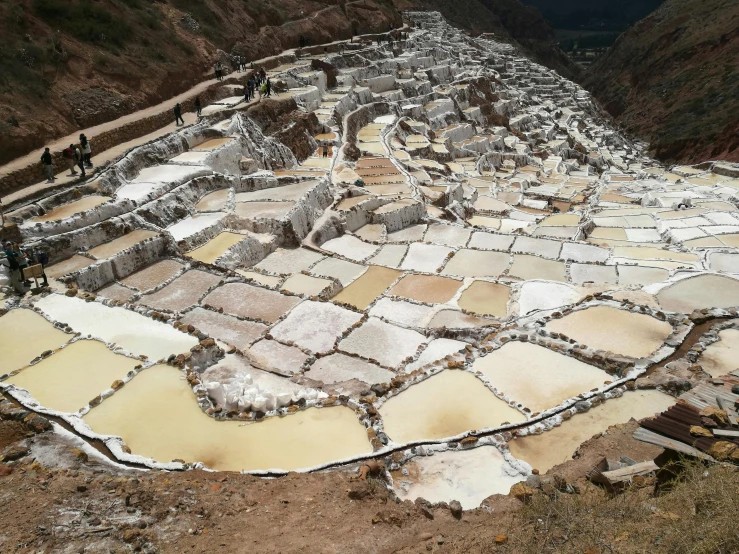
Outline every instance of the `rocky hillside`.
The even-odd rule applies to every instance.
[[[493,33],[501,39],[517,45],[527,55],[536,61],[553,69],[569,79],[576,80],[580,77],[580,68],[557,47],[555,31],[535,7],[526,5],[519,0],[396,0],[396,4],[403,2],[414,7],[438,11],[453,25],[469,30],[472,34]]]
[[[401,24],[401,17],[390,0],[158,0],[154,2],[143,0],[3,0],[0,4],[0,30],[4,39],[0,45],[0,164],[44,145],[48,139],[66,135],[81,127],[99,124],[162,101],[186,90],[209,74],[219,50],[239,53],[249,59],[258,59],[298,45],[302,35],[315,44],[349,37],[352,33],[382,32]]]
[[[651,143],[651,153],[662,160],[695,161],[710,158],[737,161],[739,157],[739,20],[739,3],[734,0],[668,0],[653,13],[636,24],[619,38],[607,54],[593,65],[587,74],[586,85],[620,124],[633,134]]]

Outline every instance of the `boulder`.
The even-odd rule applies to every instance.
[[[729,461],[739,448],[733,443],[726,441],[719,441],[712,446],[708,452],[709,455],[719,461]]]
[[[534,490],[525,484],[525,482],[519,482],[512,486],[509,492],[509,496],[512,496],[522,502],[526,502],[532,498],[535,492]]]
[[[710,430],[703,427],[697,426],[690,426],[690,434],[695,437],[701,437],[712,438],[713,436]]]

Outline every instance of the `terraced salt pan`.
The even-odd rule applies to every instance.
[[[695,254],[671,251],[657,248],[638,246],[618,246],[614,248],[613,256],[636,259],[658,259],[671,260],[685,262],[695,262],[700,258]]]
[[[526,280],[532,280],[536,279],[565,282],[567,281],[565,274],[565,265],[561,262],[549,260],[530,255],[517,254],[513,256],[513,263],[509,271],[509,275]]]
[[[407,254],[401,266],[401,269],[429,272],[435,272],[439,267],[443,265],[448,254],[454,250],[442,246],[419,243],[412,243],[409,247]]]
[[[483,446],[469,450],[439,452],[429,456],[414,458],[402,467],[409,474],[405,476],[401,471],[393,472],[394,490],[400,499],[414,501],[418,498],[422,498],[432,503],[459,501],[463,509],[468,510],[478,507],[483,500],[494,494],[507,494],[511,486],[525,477],[513,469],[505,460],[502,454],[494,446]]]
[[[428,303],[446,303],[455,295],[457,291],[462,285],[462,281],[446,277],[426,275],[407,274],[398,283],[391,288],[388,294]]]
[[[96,341],[80,340],[58,351],[34,365],[26,368],[4,382],[26,389],[42,406],[63,412],[73,413],[88,405],[89,401],[110,387],[114,381],[122,379],[140,363],[137,359],[130,358],[111,352],[103,343]]]
[[[214,213],[210,213],[191,215],[166,229],[173,237],[178,242],[214,225],[219,221],[224,218],[227,214],[223,212],[218,212]]]
[[[394,282],[402,275],[402,271],[371,265],[364,274],[333,297],[333,301],[347,303],[363,311]]]
[[[47,350],[54,350],[69,341],[73,336],[61,331],[40,315],[29,309],[14,309],[0,317],[0,350],[2,354],[0,358],[0,375],[19,369],[27,365],[35,358]]]
[[[121,436],[133,453],[164,462],[177,459],[193,462],[200,461],[213,470],[235,471],[277,468],[291,471],[371,452],[364,429],[351,409],[343,407],[313,408],[285,417],[274,417],[253,423],[216,420],[203,413],[196,403],[191,389],[178,370],[161,364],[145,370],[123,388],[84,417],[87,424],[97,433]]]
[[[366,241],[378,241],[382,240],[385,232],[385,226],[381,224],[367,224],[360,228],[355,233],[361,240]]]
[[[143,198],[158,188],[166,184],[182,181],[204,174],[212,173],[208,167],[203,166],[164,164],[142,169],[138,176],[127,184],[119,188],[116,192],[117,197],[135,201]]]
[[[95,260],[76,254],[71,257],[49,266],[45,268],[45,272],[48,278],[57,278],[62,276],[79,270],[89,266],[95,263]]]
[[[234,211],[235,215],[247,219],[283,219],[294,209],[295,203],[291,201],[281,202],[273,201],[271,202],[243,202],[235,204]]]
[[[113,256],[128,248],[157,235],[157,233],[152,231],[144,230],[139,229],[108,242],[95,247],[89,250],[88,253],[98,259],[105,259]]]
[[[503,274],[510,262],[510,255],[506,253],[476,250],[460,249],[454,255],[446,264],[442,272],[445,275],[453,275],[465,277],[497,277]]]
[[[404,372],[408,373],[420,368],[427,364],[435,362],[449,355],[455,355],[465,351],[467,343],[455,340],[443,338],[439,338],[431,341],[423,351],[416,361],[409,363]]]
[[[478,248],[482,249],[506,251],[510,248],[514,240],[514,237],[507,235],[500,235],[487,232],[478,232],[473,233],[473,234],[468,245],[472,248]]]
[[[544,328],[549,331],[563,334],[594,349],[600,349],[637,358],[649,356],[659,348],[672,331],[670,324],[647,315],[605,306],[596,306],[573,312],[560,319],[550,321]]]
[[[279,248],[267,256],[255,266],[256,268],[274,273],[285,274],[299,273],[301,271],[306,270],[319,261],[324,259],[323,255],[317,252],[303,248],[289,249]]]
[[[77,200],[52,209],[42,215],[37,216],[29,220],[30,223],[55,221],[59,221],[73,216],[77,214],[94,208],[112,199],[110,197],[98,195],[89,195]]]
[[[284,201],[298,201],[317,185],[318,181],[304,181],[299,183],[247,192],[237,193],[234,198],[237,203],[246,202],[271,200]]]
[[[313,277],[300,273],[296,273],[285,280],[281,287],[282,290],[304,295],[309,296],[317,296],[334,284],[331,280]]]
[[[484,227],[495,230],[501,229],[501,219],[491,217],[475,215],[468,219],[468,222],[470,225]],[[470,246],[474,246],[471,243]]]
[[[412,330],[402,328],[382,321],[375,317],[370,317],[362,326],[354,330],[339,343],[339,349],[349,353],[357,354],[366,358],[376,359],[381,365],[391,368],[397,367],[409,356],[413,356],[419,346],[427,341],[426,337]]]
[[[393,268],[397,268],[400,264],[407,251],[408,247],[406,245],[394,244],[388,244],[382,246],[376,255],[369,259],[368,262],[378,265],[387,266]]]
[[[458,310],[449,310],[439,310],[426,327],[430,329],[435,328],[462,329],[469,329],[488,326],[495,322],[491,320],[466,314]]]
[[[231,137],[226,137],[222,138],[215,138],[207,140],[191,148],[191,150],[196,151],[212,151],[231,142],[234,139]]]
[[[121,281],[124,285],[143,291],[149,290],[158,286],[172,278],[176,274],[185,266],[174,260],[162,260],[132,274]]]
[[[711,269],[715,271],[719,271],[731,273],[739,273],[739,254],[721,253],[717,252],[709,255],[709,261]]]
[[[221,281],[221,277],[199,270],[189,270],[155,293],[144,296],[140,299],[140,303],[155,309],[173,312],[180,312],[198,303],[208,290],[215,286]]]
[[[402,443],[419,440],[433,440],[455,436],[470,430],[498,427],[506,422],[513,423],[524,421],[525,416],[495,396],[482,382],[466,371],[446,370],[407,389],[386,401],[379,410],[383,420],[385,433],[396,443]]]
[[[224,312],[232,315],[274,323],[285,313],[301,302],[301,298],[294,296],[283,295],[275,291],[242,283],[228,283],[210,292],[200,303],[205,306],[209,305],[218,309],[222,308]]]
[[[581,298],[581,294],[573,287],[568,284],[544,281],[527,281],[522,286],[519,293],[519,310],[522,316],[537,310],[549,310],[570,305],[575,303]]]
[[[334,342],[342,333],[360,320],[362,315],[327,302],[306,301],[293,309],[285,319],[272,328],[271,333],[275,338],[283,342],[291,341],[303,348],[316,353],[324,353],[333,349]]]
[[[64,322],[77,332],[99,338],[109,343],[117,344],[127,351],[156,360],[188,351],[199,342],[196,338],[176,330],[172,327],[126,309],[118,307],[109,307],[97,302],[90,302],[57,294],[52,294],[36,301],[36,305],[53,320]]]
[[[359,239],[350,235],[343,235],[339,237],[330,240],[320,245],[323,249],[340,255],[355,261],[361,261],[375,254],[380,247],[372,244],[366,243]]]
[[[465,246],[470,236],[471,231],[465,228],[449,225],[442,225],[434,224],[429,226],[425,238],[426,241],[451,247],[461,247]]]
[[[236,269],[235,272],[249,279],[251,279],[268,287],[277,287],[281,282],[283,278],[279,276],[266,275],[255,271],[248,271],[240,269]]]
[[[267,326],[263,324],[239,319],[229,315],[216,312],[202,308],[196,307],[179,320],[183,325],[191,325],[210,336],[234,346],[240,350],[247,350],[252,343],[261,337]]]
[[[318,276],[333,277],[339,280],[343,286],[347,286],[353,281],[359,277],[367,270],[367,266],[357,264],[344,260],[336,258],[326,258],[317,264],[311,269],[311,273]]]
[[[425,323],[429,318],[434,308],[400,300],[395,300],[388,298],[381,298],[372,308],[368,314],[379,318],[382,317],[392,323],[407,327],[424,327]]]
[[[198,260],[202,262],[212,264],[228,250],[240,242],[246,239],[247,235],[229,232],[221,232],[221,233],[203,245],[187,253],[188,257]]]
[[[229,188],[212,192],[202,197],[195,207],[196,211],[206,211],[208,212],[224,210],[228,201],[230,193]]]
[[[133,290],[114,282],[94,292],[100,297],[112,300],[119,301],[126,303],[130,301],[135,293]]]
[[[392,372],[358,358],[339,353],[335,353],[317,360],[305,374],[308,378],[317,380],[329,384],[338,383],[356,379],[370,385],[378,383],[388,382],[396,375]]]
[[[726,329],[719,332],[719,341],[709,345],[701,355],[697,362],[703,369],[714,378],[723,376],[739,368],[739,330],[733,329]]]
[[[661,268],[636,266],[618,265],[619,284],[628,286],[633,285],[646,286],[651,284],[665,281],[669,275],[669,271]]]
[[[509,300],[511,291],[509,287],[501,284],[482,281],[474,281],[471,285],[464,290],[457,301],[457,304],[462,308],[470,312],[480,315],[489,315],[504,318],[507,314],[507,304]]]
[[[725,276],[706,274],[683,279],[663,289],[656,295],[661,306],[666,310],[685,313],[691,313],[694,309],[713,308],[730,308],[739,306],[739,280]]]
[[[563,401],[595,388],[603,387],[605,381],[609,381],[613,378],[597,367],[586,364],[573,358],[551,351],[544,347],[529,343],[517,342],[510,342],[485,356],[477,359],[473,364],[473,369],[479,371],[489,379],[491,385],[511,399],[522,404],[533,412],[537,412],[556,407]]]
[[[273,340],[264,339],[254,343],[249,352],[250,356],[261,363],[266,367],[270,368],[280,375],[288,376],[300,372],[304,363],[308,360],[309,356],[298,348],[294,346],[285,345]]]
[[[583,442],[595,435],[603,432],[611,425],[627,423],[632,417],[637,420],[660,413],[674,404],[675,399],[656,390],[640,390],[636,391],[628,391],[620,398],[612,399],[591,409],[585,413],[577,414],[560,425],[539,435],[531,435],[517,438],[508,443],[511,454],[517,458],[524,461],[542,473],[548,471],[555,466],[568,461]]]

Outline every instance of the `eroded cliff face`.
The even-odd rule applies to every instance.
[[[586,85],[625,129],[650,143],[651,153],[662,160],[688,162],[706,159],[739,160],[739,23],[739,3],[733,0],[668,0],[652,14],[639,22],[621,36],[607,54],[595,63],[587,74]]]
[[[0,164],[42,146],[50,139],[72,133],[77,129],[103,123],[155,104],[183,92],[212,74],[212,62],[230,52],[254,61],[299,46],[301,35],[313,44],[348,38],[354,33],[384,32],[402,24],[400,15],[391,2],[384,0],[222,0],[170,0],[158,2],[101,0],[16,0],[0,3],[0,29],[3,33],[3,44],[0,48]]]

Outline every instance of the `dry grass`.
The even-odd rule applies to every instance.
[[[698,463],[686,463],[680,477],[670,484],[670,490],[656,496],[652,487],[632,488],[612,497],[590,485],[578,495],[559,494],[554,500],[539,494],[513,518],[508,532],[509,542],[506,546],[489,544],[489,551],[522,554],[558,553],[598,554],[605,553],[734,554],[739,552],[739,493],[739,470],[729,467],[713,466],[708,468]]]

